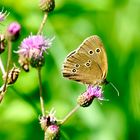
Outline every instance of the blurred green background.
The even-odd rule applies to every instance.
[[[72,108],[76,106],[76,100],[79,94],[85,91],[86,86],[69,80],[62,77],[61,68],[64,60],[67,54],[78,47],[85,38],[94,34],[99,35],[102,39],[107,52],[109,69],[107,79],[113,82],[121,94],[118,98],[116,91],[109,85],[105,86],[104,91],[104,97],[110,100],[109,102],[103,101],[101,105],[96,99],[89,108],[80,108],[61,128],[62,136],[61,140],[140,140],[140,1],[138,0],[76,0],[56,0],[56,7],[54,12],[50,13],[45,27],[43,33],[48,37],[56,37],[46,57],[46,63],[42,70],[43,92],[45,100],[46,110],[50,110],[55,107],[57,119],[62,119]],[[3,101],[0,105],[0,140],[43,140],[43,132],[40,127],[38,119],[40,113],[39,94],[37,72],[35,69],[31,68],[29,73],[22,71],[15,85],[9,88]],[[4,7],[4,9],[11,13],[4,22],[0,25],[0,33],[3,33],[10,22],[15,21],[20,22],[22,29],[20,38],[17,42],[13,44],[13,50],[17,50],[23,38],[28,36],[31,33],[35,35],[43,17],[43,13],[39,10],[38,5],[39,1],[31,0],[21,0],[17,1],[13,0],[0,0],[0,9]],[[7,49],[1,56],[4,64],[6,67]],[[12,61],[18,66],[17,58],[18,59],[17,54],[13,53]],[[2,86],[2,77],[0,82]]]

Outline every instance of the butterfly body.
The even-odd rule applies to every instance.
[[[101,40],[100,39],[97,35],[93,35],[84,40],[80,46],[74,51],[69,54],[66,59],[63,65],[63,69],[62,70],[63,76],[76,81],[86,84],[95,85],[99,84],[99,85],[105,82],[108,69],[107,58],[106,53]]]

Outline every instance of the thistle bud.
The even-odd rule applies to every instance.
[[[20,55],[19,58],[18,63],[19,61],[20,66],[22,67],[24,71],[29,72],[29,60],[25,57],[22,56],[24,55]]]
[[[82,94],[78,97],[77,102],[80,106],[84,107],[88,107],[92,102],[94,98],[93,96],[89,96],[87,92],[86,92]]]
[[[102,88],[98,86],[93,86],[95,87],[89,86],[86,92],[85,92],[78,97],[77,102],[80,106],[84,107],[88,107],[92,102],[94,99],[94,98],[98,98],[99,100],[103,100],[102,93]]]
[[[55,125],[52,125],[48,126],[45,132],[45,140],[59,140],[60,132],[59,126]]]
[[[0,34],[0,55],[3,51],[4,52],[6,46],[5,41],[5,36],[2,34]]]
[[[18,40],[16,39],[20,36],[19,35],[21,28],[20,24],[16,22],[11,23],[8,27],[7,31],[7,35],[8,39],[10,39],[12,41]]]
[[[39,5],[41,10],[46,12],[50,12],[54,10],[55,6],[55,1],[53,0],[40,0],[40,4]]]
[[[39,119],[42,130],[46,130],[46,129],[48,125],[48,123],[50,120],[48,119],[51,119],[46,116],[41,116]]]
[[[10,85],[15,83],[19,75],[20,71],[20,69],[15,67],[15,66],[9,71],[8,75],[7,84]],[[7,72],[3,77],[4,80],[6,80],[6,76]]]
[[[56,118],[52,115],[48,115],[46,116],[41,116],[39,120],[41,125],[42,130],[47,130],[45,129],[49,126],[57,123]]]
[[[45,64],[45,60],[43,55],[34,55],[31,57],[30,64],[31,66],[35,68],[41,67]]]

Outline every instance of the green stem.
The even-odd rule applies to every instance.
[[[42,86],[41,73],[41,68],[38,68],[38,73],[39,85],[39,89],[40,99],[40,103],[41,107],[42,115],[45,116],[45,112],[44,103],[42,92]]]
[[[80,106],[78,105],[72,109],[61,122],[61,125],[65,123],[74,113],[78,110]]]
[[[9,38],[8,40],[8,56],[7,61],[6,72],[6,76],[5,80],[2,91],[0,97],[0,104],[1,102],[2,101],[4,96],[6,92],[7,84],[9,71],[11,58],[12,46],[11,40]]]
[[[8,57],[7,62],[6,73],[5,84],[4,82],[3,92],[7,91],[6,90],[7,83],[9,71],[10,63],[11,59],[12,45],[11,40],[8,39]]]
[[[41,34],[42,31],[47,19],[48,15],[48,14],[49,13],[45,12],[44,16],[39,29],[37,34]]]
[[[1,57],[0,58],[0,68],[3,76],[4,75],[6,74],[3,63]]]

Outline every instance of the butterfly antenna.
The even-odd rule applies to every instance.
[[[102,104],[103,103],[99,100],[96,100],[98,101],[101,106]]]
[[[101,100],[102,101],[109,101],[109,99],[104,98],[100,98],[97,100],[101,106],[102,104]]]
[[[109,83],[116,91],[119,97],[119,91],[118,90],[112,82],[109,82]]]

